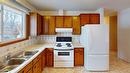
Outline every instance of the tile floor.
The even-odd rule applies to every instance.
[[[130,73],[130,63],[128,63],[122,60],[117,58],[116,55],[116,53],[115,52],[111,52],[110,57],[110,71],[108,72],[89,72],[84,69],[84,67],[80,67],[68,68],[45,68],[43,72],[44,73]]]

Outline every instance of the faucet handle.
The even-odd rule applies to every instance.
[[[9,60],[11,58],[11,54],[9,53],[5,56],[6,60]]]

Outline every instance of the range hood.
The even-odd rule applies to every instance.
[[[71,28],[56,28],[55,31],[58,32],[73,32],[73,29]],[[65,11],[63,9],[59,9],[58,14],[59,16],[63,16]]]
[[[56,32],[73,32],[73,29],[71,28],[56,28],[56,30],[55,28]]]

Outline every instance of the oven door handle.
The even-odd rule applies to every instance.
[[[70,51],[75,49],[55,49],[53,50],[64,51]]]

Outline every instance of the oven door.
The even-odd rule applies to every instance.
[[[54,49],[54,61],[63,61],[61,62],[68,61],[73,61],[74,59],[74,49]]]

